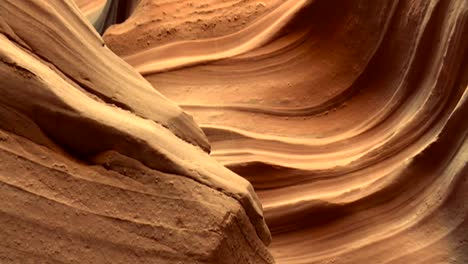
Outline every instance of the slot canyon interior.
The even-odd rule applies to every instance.
[[[229,264],[468,264],[468,0],[0,0],[0,263],[94,263]]]

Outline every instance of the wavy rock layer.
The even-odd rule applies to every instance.
[[[210,146],[204,134],[189,115],[163,96],[125,62],[109,50],[80,12],[74,2],[66,0],[4,0],[0,5],[0,140],[0,220],[2,227],[0,234],[0,262],[22,263],[31,261],[45,263],[240,263],[273,263],[266,248],[271,238],[263,217],[262,208],[251,184],[214,160],[208,154]]]
[[[303,1],[166,1],[142,0],[128,20],[107,30],[103,38],[108,46],[143,74],[160,92],[178,103],[200,123],[212,145],[212,156],[253,183],[264,206],[267,222],[273,233],[272,251],[277,263],[468,263],[468,140],[468,90],[468,3],[463,0],[435,0],[385,1],[362,0],[340,1],[329,0]]]

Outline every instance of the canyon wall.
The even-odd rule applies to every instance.
[[[355,0],[346,1],[330,0],[199,1],[177,0],[168,1],[142,0],[125,23],[111,26],[104,34],[104,43],[141,73],[159,91],[192,115],[207,135],[212,147],[211,155],[228,168],[252,182],[264,207],[266,220],[273,234],[272,253],[278,263],[468,263],[468,167],[468,107],[467,103],[468,61],[468,3],[464,0],[411,0],[389,1]]]
[[[262,207],[251,183],[226,168],[209,156],[210,146],[204,133],[187,113],[152,87],[142,76],[109,49],[72,0],[3,0],[0,5],[0,222],[0,263],[261,263],[274,263],[266,247],[272,239],[264,219]]]

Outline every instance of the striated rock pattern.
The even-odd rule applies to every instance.
[[[253,183],[263,204],[266,220],[273,234],[272,251],[277,263],[388,263],[468,263],[468,2],[464,0],[348,0],[292,0],[238,1],[142,0],[125,23],[112,26],[103,34],[106,44],[134,67],[163,94],[178,103],[195,118],[207,135],[212,147],[212,157]]]
[[[274,263],[266,248],[271,238],[264,219],[261,205],[250,183],[226,168],[209,156],[210,146],[205,135],[189,115],[154,89],[145,79],[105,46],[101,38],[81,14],[76,4],[70,0],[3,0],[0,5],[0,222],[0,263]],[[96,1],[95,6],[109,4]]]

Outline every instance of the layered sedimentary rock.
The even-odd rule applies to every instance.
[[[267,222],[273,233],[272,251],[277,263],[468,263],[468,143],[467,139],[468,127],[468,3],[464,0],[432,0],[384,1],[362,0],[338,1],[333,0],[197,1],[174,0],[170,1],[142,0],[124,23],[110,27],[103,36],[106,44],[139,71],[163,94],[181,105],[202,127],[211,143],[213,157],[254,184],[264,208]]]
[[[0,263],[274,263],[266,248],[271,238],[263,217],[262,207],[250,183],[224,167],[209,156],[210,146],[205,135],[189,115],[163,96],[129,65],[108,49],[72,0],[3,0],[0,5],[0,221]],[[96,7],[107,3],[95,1]]]

